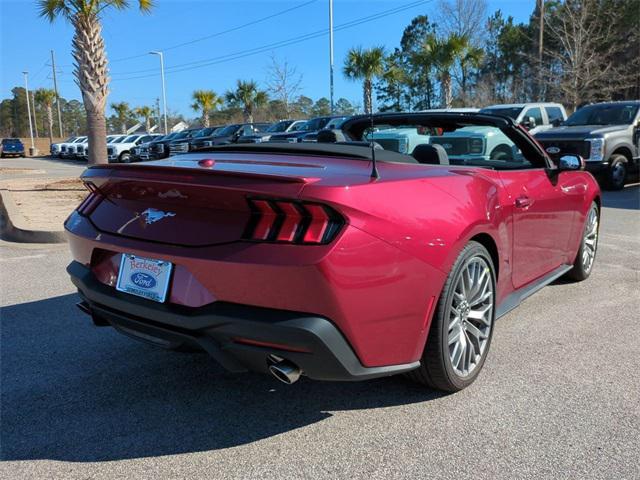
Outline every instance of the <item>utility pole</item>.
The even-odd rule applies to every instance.
[[[163,51],[152,51],[148,53],[155,55],[159,55],[160,59],[161,71],[162,87],[163,101],[164,123],[164,133],[168,135],[167,118],[167,105],[166,98],[165,77],[164,68]]]
[[[156,124],[159,128],[161,122],[161,118],[160,105],[160,101],[158,97],[157,97],[155,101],[156,122]]]
[[[28,84],[28,71],[22,71],[25,81],[26,97],[28,114],[30,134],[31,144],[30,154],[35,150],[32,120],[31,117],[30,100]]]
[[[55,62],[54,52],[55,51],[51,50],[51,54],[52,68],[53,75],[54,89],[56,97],[57,112],[59,125],[59,132],[60,138],[63,138],[63,126],[62,122],[60,104],[57,84],[57,80]]]
[[[31,105],[33,114],[33,118],[35,134],[35,138],[39,138],[38,123],[36,112],[35,94],[32,90],[31,95]]]
[[[334,50],[333,27],[333,0],[329,0],[329,28],[330,50],[330,108],[331,114],[334,114]]]
[[[535,100],[541,101],[545,99],[542,97],[543,89],[543,82],[542,67],[543,55],[544,27],[545,5],[545,0],[538,0],[539,20],[539,27],[538,50],[538,98]]]

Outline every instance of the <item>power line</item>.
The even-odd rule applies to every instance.
[[[277,17],[298,9],[302,8],[318,1],[319,0],[310,0],[310,1],[291,7],[261,18],[218,32],[181,43],[158,49],[161,51],[168,51],[185,46],[194,44],[206,40],[217,37],[249,27]],[[110,63],[115,63],[140,58],[148,56],[148,52],[109,60]],[[72,65],[64,65],[68,67]]]
[[[238,59],[295,44],[323,36],[328,34],[328,29],[325,28],[317,31],[262,46],[233,53],[201,60],[180,64],[167,68],[165,74],[176,73],[201,68]],[[334,28],[334,31],[340,31],[389,16],[415,7],[429,2],[432,0],[420,0],[408,4],[347,22]],[[145,69],[145,70],[117,73],[114,75],[130,75],[138,73],[155,72],[150,74],[121,78],[115,78],[114,81],[132,80],[157,76],[156,69]]]

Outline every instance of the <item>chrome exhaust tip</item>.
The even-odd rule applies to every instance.
[[[290,385],[298,381],[302,373],[301,369],[293,363],[285,359],[274,356],[270,356],[269,360],[272,362],[269,367],[269,371],[275,378],[284,383]]]

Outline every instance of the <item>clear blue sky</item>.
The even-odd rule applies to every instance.
[[[236,79],[254,79],[264,85],[271,51],[280,59],[287,59],[303,76],[302,93],[315,99],[329,95],[328,79],[329,35],[322,35],[278,48],[275,44],[321,31],[328,27],[328,0],[268,0],[252,1],[230,0],[156,0],[156,7],[151,14],[143,15],[136,9],[121,11],[110,10],[104,17],[104,35],[112,79],[109,102],[126,101],[133,106],[153,103],[161,92],[158,57],[146,54],[151,50],[165,50],[166,72],[195,65],[176,66],[207,60],[209,65],[167,74],[167,101],[169,108],[189,116],[195,115],[189,109],[191,92],[195,89],[212,89],[221,94],[234,85]],[[0,98],[8,98],[12,87],[23,84],[22,70],[30,71],[30,88],[51,87],[50,48],[55,51],[58,65],[60,94],[66,98],[80,98],[79,90],[73,82],[70,49],[73,30],[64,20],[57,20],[52,24],[37,16],[36,0],[0,0]],[[343,97],[361,102],[361,87],[344,79],[341,73],[342,62],[348,49],[355,45],[382,45],[391,50],[398,45],[404,28],[416,15],[425,14],[431,18],[435,17],[438,0],[432,1],[348,28],[339,26],[390,10],[399,10],[417,0],[334,0],[335,48],[335,98]],[[528,21],[536,0],[488,0],[489,14],[500,8],[505,16],[512,15],[516,21]],[[288,13],[242,28],[237,27],[297,6]],[[171,48],[207,35],[213,38]],[[249,53],[258,49],[261,53],[235,58],[235,53]]]

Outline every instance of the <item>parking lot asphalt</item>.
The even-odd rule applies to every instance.
[[[488,362],[475,384],[458,394],[442,395],[396,377],[357,383],[324,383],[302,379],[291,387],[259,374],[228,375],[205,354],[165,352],[126,338],[107,328],[95,328],[74,306],[77,298],[64,270],[71,257],[64,246],[0,244],[1,326],[1,478],[22,479],[47,478],[82,479],[133,478],[348,478],[627,479],[640,479],[640,187],[605,193],[599,252],[591,279],[581,283],[555,282],[498,321]]]
[[[6,158],[0,159],[0,180],[19,178],[48,177],[46,178],[61,177],[79,176],[86,167],[86,162],[77,160],[66,160],[57,158],[43,157],[25,158]]]

